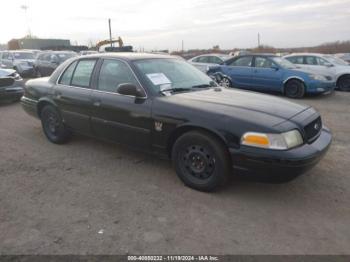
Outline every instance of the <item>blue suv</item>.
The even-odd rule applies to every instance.
[[[329,92],[335,89],[335,83],[331,76],[325,76],[315,72],[298,69],[294,64],[283,58],[274,55],[266,54],[251,54],[247,55],[235,57],[226,61],[219,66],[212,66],[206,73],[222,86],[246,89],[265,92],[279,92],[291,98],[300,98],[307,94],[313,94]]]

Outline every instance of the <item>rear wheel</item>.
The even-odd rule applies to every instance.
[[[57,144],[61,144],[67,142],[70,137],[70,133],[68,129],[66,128],[58,111],[54,107],[50,105],[45,105],[41,112],[41,118],[43,130],[46,136],[49,140],[50,141]]]
[[[191,131],[178,138],[173,147],[172,152],[172,161],[177,174],[184,184],[194,189],[202,191],[212,191],[225,184],[231,171],[231,164],[228,152],[223,144],[211,135],[204,132],[195,131]]]
[[[350,75],[346,75],[341,77],[340,77],[337,83],[337,86],[339,90],[344,91],[349,91],[350,89]]]
[[[299,80],[295,79],[292,79],[287,82],[285,86],[285,95],[290,98],[301,98],[304,96],[305,92],[305,87],[303,83]]]

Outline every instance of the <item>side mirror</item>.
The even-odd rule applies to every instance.
[[[129,83],[122,83],[117,86],[117,93],[121,94],[122,95],[135,96],[133,97],[141,98],[146,96],[144,92],[141,88],[138,87],[133,84]]]
[[[275,65],[273,65],[272,64],[271,69],[275,69],[273,70],[277,71],[279,70],[279,67]]]
[[[333,64],[329,63],[328,63],[323,64],[327,67],[333,67]]]

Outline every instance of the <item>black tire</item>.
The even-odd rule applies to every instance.
[[[345,75],[341,77],[340,77],[338,81],[337,82],[337,88],[341,91],[350,91],[350,75]]]
[[[186,133],[177,139],[172,149],[172,162],[178,176],[182,181],[187,186],[200,191],[210,192],[222,186],[226,183],[231,172],[231,163],[229,155],[224,145],[217,139],[213,136],[205,132],[195,131],[191,131]]]
[[[287,82],[285,86],[285,95],[290,98],[301,98],[304,96],[305,92],[305,87],[303,83],[299,80],[295,79],[292,79]]]
[[[45,134],[49,141],[56,144],[62,144],[68,141],[70,137],[71,133],[69,131],[65,126],[59,113],[54,106],[50,105],[46,105],[41,111],[41,119],[43,130]]]
[[[231,80],[226,77],[222,77],[219,81],[218,84],[223,87],[228,88],[232,87],[232,83]]]

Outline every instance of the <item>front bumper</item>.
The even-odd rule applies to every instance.
[[[232,158],[233,168],[243,173],[247,172],[256,174],[286,177],[297,176],[307,171],[316,165],[321,159],[327,151],[332,141],[332,136],[329,130],[325,126],[321,132],[319,137],[311,144],[306,143],[302,146],[293,149],[281,151],[279,150],[272,150],[241,146],[241,149],[229,149]]]
[[[312,94],[317,94],[331,92],[335,89],[336,85],[337,84],[333,81],[317,81],[315,80],[308,83],[306,92]]]
[[[24,85],[23,80],[19,80],[21,81],[14,81],[14,82],[11,86],[1,87],[0,90],[0,100],[18,100],[23,96],[24,92],[23,85]]]

